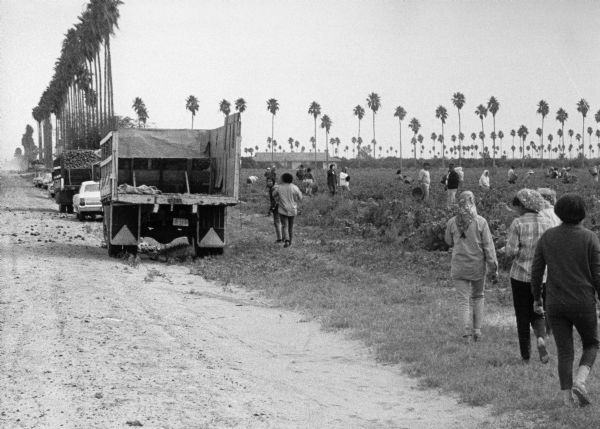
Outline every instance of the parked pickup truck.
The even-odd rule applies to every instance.
[[[59,211],[62,213],[66,212],[73,213],[73,197],[83,182],[97,180],[99,172],[94,169],[94,164],[99,160],[94,150],[72,150],[61,153],[54,159],[52,176],[55,193],[54,197],[59,207]]]
[[[134,254],[142,237],[150,237],[162,244],[166,244],[180,237],[186,237],[198,256],[222,253],[225,244],[226,208],[238,204],[241,132],[240,115],[236,113],[227,117],[224,126],[209,130],[181,130],[126,128],[111,132],[100,142],[101,155],[100,168],[100,187],[104,221],[104,235],[109,255],[114,256],[123,250]]]

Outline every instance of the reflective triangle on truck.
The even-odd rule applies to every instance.
[[[111,241],[111,244],[116,245],[137,245],[137,240],[125,224],[114,237]]]
[[[199,247],[224,247],[224,243],[218,235],[214,230],[213,228],[210,228],[199,243]]]

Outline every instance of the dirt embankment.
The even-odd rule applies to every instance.
[[[418,389],[416,382],[402,375],[400,368],[377,366],[359,343],[346,341],[342,335],[322,332],[315,322],[307,322],[298,314],[269,307],[268,303],[243,291],[219,287],[191,274],[187,266],[159,264],[146,260],[134,267],[121,260],[108,258],[106,250],[101,248],[101,222],[78,222],[73,215],[59,214],[53,201],[20,177],[0,173],[0,377],[0,427],[13,428],[111,428],[137,426],[162,428],[241,427],[303,428],[310,427],[369,428],[496,427],[484,409],[467,407],[446,396]]]

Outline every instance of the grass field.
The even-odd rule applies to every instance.
[[[194,270],[207,277],[261,291],[284,306],[302,311],[320,321],[325,330],[347,330],[348,335],[364,342],[381,363],[403,363],[408,373],[420,377],[423,385],[457,393],[464,402],[477,405],[491,404],[495,412],[517,415],[510,423],[510,427],[600,427],[600,415],[594,408],[570,410],[562,406],[556,369],[556,354],[552,340],[549,347],[551,362],[546,366],[535,360],[525,365],[520,360],[507,271],[503,270],[499,284],[486,286],[486,317],[482,342],[470,345],[464,344],[457,309],[457,297],[449,276],[450,253],[443,251],[427,251],[423,249],[432,225],[444,224],[453,213],[446,210],[442,185],[437,185],[441,170],[432,172],[432,203],[428,205],[413,201],[410,195],[412,186],[401,183],[391,169],[359,169],[351,172],[351,194],[332,197],[323,193],[304,200],[297,220],[294,245],[287,250],[275,244],[271,220],[265,216],[268,205],[263,181],[251,186],[241,185],[242,203],[232,216],[231,246],[223,257],[195,262]],[[514,216],[505,206],[525,183],[506,184],[506,170],[491,171],[493,191],[485,195],[476,188],[481,169],[467,170],[463,189],[474,190],[478,198],[478,211],[488,220],[497,239],[501,241],[503,232]],[[579,183],[569,185],[545,178],[539,170],[529,181],[529,187],[547,186],[556,189],[559,195],[568,191],[580,192],[588,203],[591,212],[586,224],[595,229],[599,215],[596,185],[586,172],[579,172]],[[600,400],[600,384],[592,372],[588,384],[591,398],[597,404]],[[242,178],[252,174],[262,177],[262,171],[243,170]],[[316,178],[324,185],[324,175]]]

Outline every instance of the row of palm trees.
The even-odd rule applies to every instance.
[[[101,135],[115,126],[110,41],[111,37],[118,26],[120,0],[90,0],[75,25],[66,32],[59,57],[55,63],[53,77],[41,96],[39,102],[32,110],[32,115],[38,124],[39,145],[42,146],[42,134],[44,150],[39,152],[48,166],[52,161],[52,125],[51,118],[54,114],[55,141],[58,151],[75,148],[97,148]]]
[[[433,145],[429,153],[439,156],[444,164],[447,148],[452,158],[457,157],[460,164],[464,151],[476,158],[479,154],[483,160],[490,158],[493,166],[495,166],[497,154],[507,155],[496,142],[498,138],[501,143],[505,133],[496,130],[496,117],[500,109],[500,103],[495,96],[491,96],[488,101],[477,106],[473,113],[481,120],[481,131],[470,134],[474,144],[464,145],[465,135],[462,131],[461,111],[466,103],[466,96],[458,91],[451,96],[451,102],[457,110],[458,122],[458,134],[451,135],[453,146],[447,147],[445,140],[445,125],[449,115],[446,107],[440,104],[435,110],[435,117],[441,121],[441,134],[432,133]],[[529,132],[526,126],[522,125],[516,130],[511,130],[510,134],[513,138],[511,149],[514,158],[516,148],[513,137],[518,136],[521,143],[519,150],[523,164],[526,153],[538,152],[543,163],[545,150],[550,154],[554,152],[557,156],[566,157],[567,149],[570,157],[574,148],[572,142],[573,130],[567,131],[572,140],[568,147],[565,143],[564,125],[569,116],[565,109],[561,107],[556,111],[556,119],[562,127],[557,131],[558,143],[554,148],[552,145],[553,137],[550,133],[547,138],[549,144],[545,146],[544,137],[545,120],[550,112],[550,105],[544,100],[539,100],[536,111],[541,117],[541,126],[535,131],[540,139],[539,145],[531,141],[526,147],[526,140]],[[375,116],[382,106],[380,96],[373,91],[366,97],[366,105],[372,111],[373,131],[371,144],[364,147],[361,135],[361,122],[367,112],[363,106],[358,105],[353,108],[353,113],[358,120],[358,136],[351,139],[354,153],[377,157],[377,148],[382,153],[383,147],[377,145]],[[325,130],[326,155],[328,159],[330,141],[329,136],[333,122],[327,114],[321,115],[321,105],[314,101],[309,104],[308,112],[314,119],[314,135],[309,139],[316,158],[317,132],[317,119],[321,117],[320,127]],[[576,103],[576,109],[582,116],[582,132],[575,135],[579,144],[576,148],[583,164],[585,157],[585,120],[590,109],[589,103],[583,98]],[[425,150],[424,137],[419,132],[422,128],[419,120],[414,117],[409,120],[408,128],[414,133],[411,139],[413,156],[416,163],[417,157],[417,149],[421,147],[421,156]],[[274,139],[274,119],[279,107],[278,101],[272,98],[267,101],[267,110],[272,114],[271,137],[267,139],[267,147],[273,153],[279,148],[280,152],[284,149]],[[408,112],[401,106],[396,106],[393,116],[399,119],[399,150],[387,149],[387,154],[399,154],[402,169],[402,124]],[[488,134],[492,141],[491,147],[486,146],[485,120],[489,113],[492,118],[492,131]],[[591,140],[594,130],[589,126],[586,131],[589,136],[588,157],[592,156],[594,149]],[[596,123],[600,123],[600,109],[594,116]],[[440,152],[435,149],[436,141],[440,144]],[[600,131],[596,129],[596,135],[600,141]],[[292,151],[300,145],[290,145]],[[481,151],[476,140],[481,140]]]

